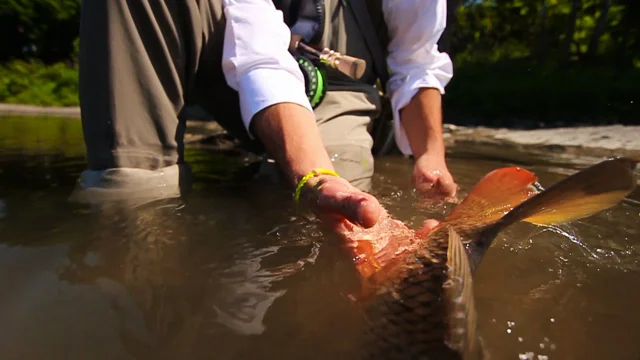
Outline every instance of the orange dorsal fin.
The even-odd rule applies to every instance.
[[[537,180],[536,174],[519,167],[507,167],[494,170],[486,175],[472,188],[467,196],[442,222],[454,226],[471,227],[487,225],[496,222],[515,207],[537,193],[533,185]]]
[[[394,257],[390,257],[383,262],[379,261],[379,253],[376,253],[370,241],[365,240],[357,241],[357,245],[355,251],[357,255],[354,260],[357,272],[360,276],[360,289],[358,293],[353,293],[348,296],[358,302],[365,302],[371,300],[381,288],[388,284],[389,280],[395,278],[403,269],[402,265],[404,252]]]

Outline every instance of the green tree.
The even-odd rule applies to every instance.
[[[0,30],[3,34],[4,44],[0,48],[0,61],[6,61],[10,59],[22,59],[37,58],[47,63],[52,63],[70,59],[74,52],[74,42],[78,36],[78,32],[81,0],[2,0],[0,4]]]

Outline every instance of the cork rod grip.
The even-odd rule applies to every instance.
[[[347,75],[352,78],[356,79],[360,79],[363,75],[366,69],[366,62],[361,59],[345,55],[341,55],[339,58],[334,61],[334,66],[341,72]]]

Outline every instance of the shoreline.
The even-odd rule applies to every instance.
[[[23,116],[54,116],[76,118],[80,118],[80,107],[77,106],[73,107],[38,106],[37,105],[15,104],[0,103],[0,116],[16,115]]]
[[[529,152],[533,155],[556,156],[562,157],[588,154],[593,157],[612,156],[640,156],[640,126],[628,125],[581,126],[569,127],[543,128],[528,130],[505,128],[492,128],[480,126],[459,126],[445,123],[444,128],[445,139],[448,147],[455,144],[464,144],[465,148],[482,150],[482,152],[502,157],[509,156],[508,148]],[[209,139],[218,137],[225,132],[208,114],[196,106],[185,109],[184,116],[189,118],[185,144],[210,143]],[[48,107],[29,105],[0,103],[0,116],[53,116],[80,119],[80,107]],[[472,156],[473,150],[467,150]]]

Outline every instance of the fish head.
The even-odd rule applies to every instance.
[[[340,234],[345,240],[345,244],[358,272],[360,276],[366,279],[382,267],[391,258],[400,251],[404,250],[410,246],[415,238],[415,232],[407,227],[403,222],[390,216],[388,212],[383,207],[378,221],[372,228],[364,228],[353,225],[344,227]]]

